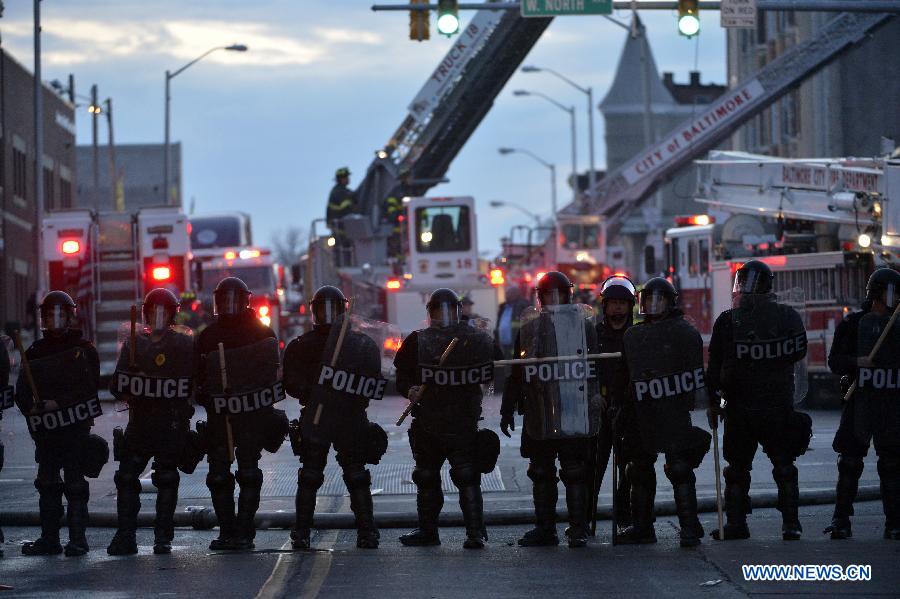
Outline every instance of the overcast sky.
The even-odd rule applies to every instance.
[[[101,98],[114,98],[116,142],[162,142],[164,70],[174,70],[211,47],[239,42],[250,46],[247,53],[217,52],[172,81],[172,139],[183,144],[184,198],[196,200],[197,212],[239,209],[252,212],[256,242],[264,245],[277,230],[296,225],[308,228],[311,219],[323,216],[335,168],[346,164],[354,173],[354,188],[378,148],[382,147],[404,118],[408,104],[453,41],[436,35],[433,17],[430,42],[409,42],[407,13],[371,12],[369,0],[43,0],[43,65],[45,81],[74,75],[79,93],[88,93],[91,84],[98,84]],[[500,156],[497,146],[527,147],[558,166],[560,204],[571,194],[564,182],[570,166],[568,115],[539,99],[513,97],[515,88],[540,91],[578,108],[579,168],[587,169],[586,108],[584,96],[548,75],[516,73],[449,170],[450,183],[432,189],[435,195],[472,195],[482,204],[478,213],[480,250],[495,250],[512,225],[528,219],[514,210],[488,208],[488,201],[498,199],[519,202],[533,211],[549,214],[549,182],[546,169],[522,155]],[[627,31],[599,17],[563,17],[553,22],[524,62],[558,70],[583,85],[594,86],[596,105],[608,90]],[[696,59],[704,81],[725,81],[724,33],[718,26],[718,13],[703,13],[702,35],[690,41],[677,35],[674,12],[645,10],[644,17],[659,70],[675,72],[676,81],[685,81]],[[8,1],[0,27],[4,47],[30,68],[33,64],[31,1]],[[77,116],[78,144],[90,143],[90,121],[84,108]],[[598,168],[605,165],[603,118],[596,112]],[[476,13],[462,10],[463,26]],[[616,16],[626,22],[628,13]]]

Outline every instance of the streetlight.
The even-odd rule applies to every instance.
[[[527,155],[536,161],[540,163],[549,169],[551,174],[551,203],[553,220],[555,223],[557,217],[556,166],[544,160],[528,150],[519,148],[500,147],[497,151],[502,155],[508,155],[514,153],[521,153]]]
[[[543,93],[523,90],[514,90],[513,95],[519,97],[535,96],[543,99],[554,105],[569,114],[571,122],[571,150],[573,201],[577,201],[578,197],[577,149],[576,132],[576,123],[575,110],[574,106],[566,106]]]
[[[165,71],[165,122],[164,145],[164,185],[165,203],[170,204],[169,182],[170,178],[169,174],[170,152],[170,81],[191,66],[215,51],[221,50],[243,52],[248,50],[247,46],[242,44],[233,44],[229,46],[220,46],[212,48],[186,64],[174,72]]]
[[[540,225],[540,218],[538,215],[519,204],[511,202],[498,200],[491,200],[489,203],[490,207],[494,208],[509,207],[517,209],[533,219],[537,225]]]
[[[589,187],[591,199],[593,199],[594,189],[596,181],[595,168],[595,149],[594,132],[593,97],[592,87],[582,87],[563,75],[552,69],[538,67],[533,65],[526,65],[521,68],[522,72],[527,73],[546,72],[562,80],[587,96],[588,130],[589,128]]]

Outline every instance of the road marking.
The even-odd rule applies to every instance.
[[[291,596],[297,596],[307,599],[314,599],[318,594],[328,575],[332,561],[332,550],[339,534],[337,530],[329,530],[316,544],[317,551],[313,553],[301,551],[280,554],[271,574],[262,586],[255,599],[275,599],[287,596],[287,585],[294,576],[293,567],[296,561],[294,557],[301,556],[300,570],[308,569],[309,573],[299,593],[290,592]],[[290,548],[292,541],[288,540],[280,549],[286,550]],[[313,559],[305,569],[307,555]]]

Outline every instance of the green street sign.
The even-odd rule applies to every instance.
[[[612,0],[521,0],[521,16],[526,17],[545,17],[575,15],[607,15],[612,13]]]

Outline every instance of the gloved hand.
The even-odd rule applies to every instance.
[[[414,386],[409,389],[408,398],[411,403],[415,404],[419,402],[423,394],[423,390],[422,386]]]
[[[501,415],[500,429],[503,434],[508,437],[511,437],[510,430],[515,430],[515,421],[513,415],[509,414],[510,415]]]
[[[707,419],[711,430],[716,430],[718,427],[719,420],[724,420],[724,410],[722,407],[720,395],[716,393],[710,396],[710,403],[707,409]]]

